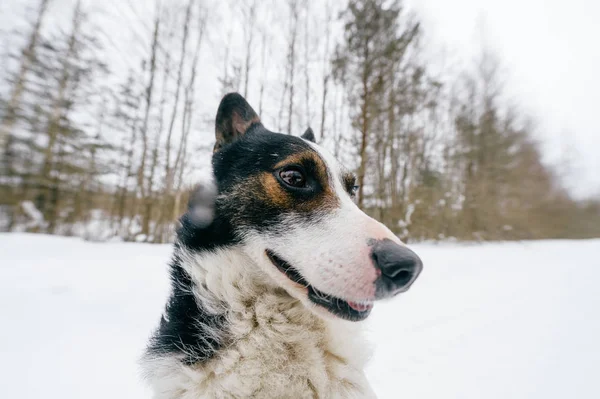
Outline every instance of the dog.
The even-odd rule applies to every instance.
[[[191,196],[187,213],[180,220],[170,271],[172,291],[159,325],[151,339],[142,360],[142,366],[156,399],[243,398],[375,398],[363,370],[370,353],[361,333],[362,321],[368,317],[375,301],[392,297],[407,290],[422,271],[422,261],[385,226],[363,213],[355,204],[356,180],[329,152],[317,144],[310,128],[300,137],[271,132],[264,127],[256,113],[243,97],[232,92],[222,99],[216,115],[216,141],[212,158],[214,186],[202,186]]]

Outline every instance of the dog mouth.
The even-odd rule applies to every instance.
[[[267,256],[277,269],[285,275],[290,280],[307,288],[309,300],[315,304],[320,306],[336,316],[349,321],[360,321],[366,319],[369,315],[373,307],[373,301],[348,301],[328,294],[321,291],[310,285],[306,279],[290,264],[278,256],[273,251],[266,249]]]

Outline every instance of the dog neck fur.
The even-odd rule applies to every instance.
[[[197,304],[210,313],[224,319],[223,325],[213,327],[212,331],[205,325],[199,333],[217,338],[221,345],[210,359],[188,365],[184,361],[186,349],[183,345],[181,354],[145,355],[144,368],[154,389],[156,399],[180,399],[245,397],[312,398],[363,398],[374,397],[362,370],[367,360],[368,351],[362,338],[360,323],[353,323],[335,319],[325,319],[316,315],[302,303],[277,286],[247,255],[243,244],[199,252],[191,251],[180,245],[176,247],[175,256],[193,283],[191,290]]]

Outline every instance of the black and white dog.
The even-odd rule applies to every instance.
[[[354,203],[355,177],[343,168],[333,156],[314,142],[314,136],[310,128],[301,138],[268,131],[245,99],[238,94],[228,94],[221,101],[216,118],[216,142],[212,159],[215,188],[206,187],[192,195],[187,213],[182,217],[171,266],[172,292],[164,314],[143,358],[143,366],[157,399],[238,398],[362,398],[375,396],[364,376],[363,367],[369,356],[360,332],[361,321],[367,318],[376,300],[389,298],[408,289],[422,270],[422,261],[388,229],[362,212]]]

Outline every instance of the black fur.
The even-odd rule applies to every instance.
[[[198,204],[196,196],[192,195],[189,205],[189,210],[180,220],[180,226],[177,232],[178,242],[175,246],[175,254],[170,269],[172,291],[159,326],[151,340],[147,351],[154,356],[159,356],[169,354],[178,354],[183,355],[183,363],[192,364],[210,359],[222,345],[226,337],[226,328],[224,316],[210,313],[199,304],[192,294],[195,289],[195,284],[181,265],[182,259],[177,255],[181,247],[192,252],[204,251],[235,244],[237,241],[228,222],[218,214],[207,227],[199,227],[192,216],[193,207],[202,205],[208,207],[215,207],[214,203]],[[207,201],[210,197],[203,196]],[[215,336],[216,331],[221,334]]]
[[[251,183],[251,177],[264,172],[275,172],[274,166],[281,161],[296,153],[315,151],[310,145],[300,138],[284,134],[270,132],[261,125],[258,125],[236,142],[228,146],[213,156],[213,170],[220,195],[217,204],[217,214],[226,216],[236,228],[251,229],[262,232],[275,229],[284,215],[294,213],[303,213],[306,218],[314,217],[316,222],[319,217],[319,213],[308,215],[300,209],[302,203],[323,193],[324,188],[315,177],[317,167],[310,159],[303,162],[300,166],[306,173],[309,190],[297,191],[293,193],[294,200],[287,209],[283,209],[272,203],[263,201],[258,194],[252,195],[253,189],[259,189]]]
[[[200,228],[195,224],[189,211],[180,218],[180,227],[177,233],[178,240],[186,249],[198,252],[231,245],[237,243],[238,241],[228,220],[224,216],[217,213],[211,224],[205,228]]]
[[[260,120],[257,114],[242,96],[237,93],[229,93],[222,99],[218,108],[215,123],[216,144],[215,142],[214,152],[218,151],[223,147],[237,140],[244,135],[249,128],[254,125],[260,124]]]
[[[309,127],[304,133],[301,137],[302,138],[311,142],[315,143],[316,141],[313,130]]]
[[[235,244],[237,240],[227,219],[215,212],[216,193],[204,187],[198,187],[191,196],[188,205],[188,211],[180,220],[180,226],[177,231],[178,240],[175,246],[175,254],[170,267],[172,291],[158,329],[153,336],[147,349],[148,353],[153,356],[162,356],[170,354],[184,355],[182,361],[186,364],[192,364],[210,359],[221,346],[226,338],[227,329],[224,316],[211,313],[204,309],[192,294],[195,290],[195,283],[181,265],[182,261],[178,255],[180,248],[190,252],[199,252]],[[211,218],[207,224],[201,224],[195,214],[197,208],[204,208],[211,212]]]
[[[222,345],[227,328],[226,328],[224,316],[210,313],[199,305],[193,295],[194,283],[180,264],[181,260],[176,256],[171,265],[172,292],[165,310],[165,315],[161,318],[160,325],[150,342],[148,352],[155,356],[163,356],[167,354],[176,354],[183,355],[182,361],[188,365],[210,359]]]
[[[246,135],[229,146],[225,147],[221,152],[214,154],[212,164],[219,192],[221,192],[240,180],[249,176],[272,169],[275,164],[296,153],[308,151],[314,151],[310,145],[298,137],[272,132],[260,125],[255,125]]]

